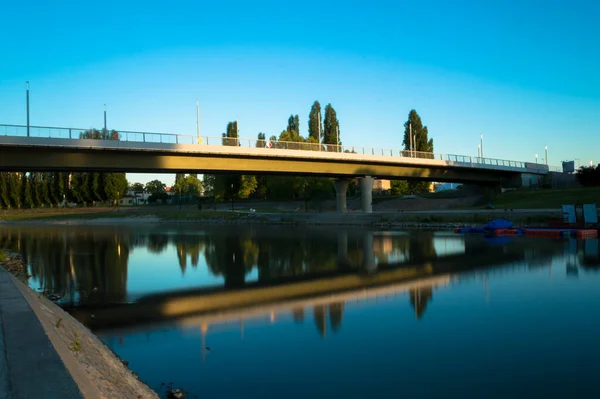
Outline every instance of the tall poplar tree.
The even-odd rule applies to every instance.
[[[312,106],[309,115],[308,126],[309,138],[310,142],[319,143],[321,142],[321,137],[318,135],[323,131],[319,127],[320,123],[322,127],[322,114],[319,122],[319,116],[321,111],[321,107],[319,101],[315,101]]]
[[[336,112],[330,103],[325,107],[324,130],[323,144],[332,144],[338,146],[339,144],[338,136],[339,122],[337,118]],[[332,147],[328,147],[328,151],[332,151],[334,152],[338,150],[338,147]]]
[[[424,126],[420,117],[416,111],[413,109],[409,112],[408,119],[404,125],[405,130],[404,133],[403,144],[406,151],[405,154],[421,158],[433,158],[433,153],[434,149],[433,140],[428,137],[428,131],[427,126]],[[408,184],[410,193],[420,193],[429,191],[430,182],[423,182],[409,181]],[[413,142],[412,153],[406,152],[411,149],[411,141]],[[411,139],[410,135],[411,131],[413,138]]]

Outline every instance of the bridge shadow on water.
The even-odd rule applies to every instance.
[[[326,335],[328,322],[333,332],[340,327],[345,302],[407,292],[416,317],[422,318],[436,288],[471,271],[496,269],[505,270],[513,265],[548,268],[553,257],[566,254],[584,268],[597,269],[600,264],[598,257],[598,240],[564,241],[494,238],[425,231],[404,232],[355,229],[335,231],[329,228],[251,227],[152,226],[143,228],[90,226],[2,226],[0,230],[0,248],[10,248],[21,253],[32,276],[31,287],[60,297],[59,304],[79,320],[95,331],[141,328],[145,325],[168,322],[200,326],[266,316],[274,318],[282,312],[291,314],[298,322],[304,320],[304,309],[312,308],[314,321],[320,334]],[[171,254],[166,263],[157,266],[161,273],[179,281],[203,268],[207,280],[199,284],[173,285],[155,275],[155,269],[148,267],[154,259],[166,254]],[[132,281],[130,267],[136,267],[135,279],[147,278],[149,282]],[[567,263],[567,272],[576,273],[578,266]],[[134,283],[141,288],[134,294],[127,292]],[[131,261],[139,253],[146,256],[142,262]],[[161,283],[170,287],[161,289]]]

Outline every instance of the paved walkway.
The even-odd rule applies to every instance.
[[[13,282],[9,273],[0,267],[0,399],[29,399],[34,398],[55,399],[83,399],[79,389],[52,345],[42,326],[26,300]]]

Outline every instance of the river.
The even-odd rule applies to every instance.
[[[237,226],[149,225],[131,226],[0,226],[0,247],[21,252],[28,267],[30,288],[48,293],[56,302],[92,330],[155,390],[163,395],[169,386],[189,391],[188,398],[258,398],[521,397],[594,397],[600,389],[600,266],[598,238],[590,240],[464,236],[445,231],[384,231],[342,227]]]

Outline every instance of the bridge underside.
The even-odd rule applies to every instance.
[[[159,173],[237,173],[261,175],[268,174],[315,175],[343,178],[366,176],[374,176],[378,178],[427,180],[431,181],[488,184],[500,184],[519,176],[519,172],[461,167],[441,166],[430,166],[396,163],[381,161],[369,163],[362,160],[343,159],[325,160],[279,156],[275,157],[262,155],[244,156],[233,154],[173,153],[173,152],[102,149],[93,149],[29,146],[1,146],[0,151],[0,171],[95,171],[118,172]]]

